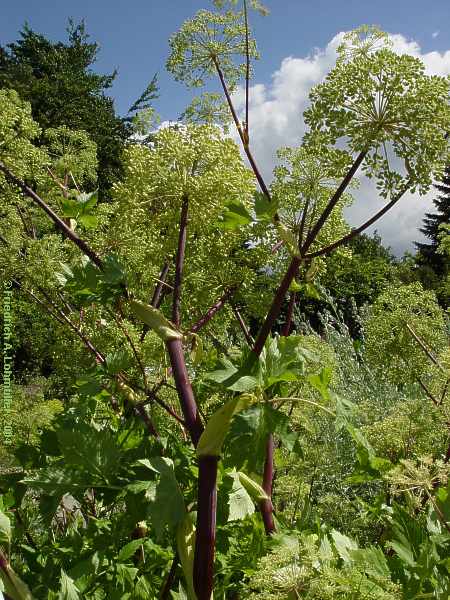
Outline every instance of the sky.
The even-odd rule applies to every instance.
[[[261,56],[254,69],[250,118],[253,123],[253,151],[266,177],[270,179],[277,147],[298,144],[304,131],[301,116],[306,106],[309,88],[321,80],[334,63],[336,48],[342,33],[363,24],[374,24],[393,35],[395,49],[423,58],[429,73],[444,75],[450,74],[450,0],[444,0],[287,0],[264,0],[271,13],[266,17],[252,15],[252,25]],[[125,3],[114,0],[17,0],[10,2],[3,0],[0,5],[0,44],[4,45],[15,40],[25,21],[35,30],[55,40],[65,39],[65,29],[69,16],[76,20],[85,19],[87,30],[93,40],[101,45],[95,69],[104,73],[117,69],[118,74],[110,93],[114,97],[117,111],[124,116],[156,72],[160,90],[155,106],[163,121],[177,119],[193,95],[164,70],[169,51],[168,38],[181,24],[198,10],[212,7],[212,2],[205,0],[129,0]],[[398,254],[412,247],[412,242],[421,238],[417,230],[426,211],[433,210],[430,193],[427,197],[407,197],[376,226],[384,242]],[[367,181],[363,181],[356,202],[347,215],[350,223],[355,225],[380,207],[379,200]]]

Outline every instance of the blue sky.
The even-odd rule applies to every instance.
[[[276,149],[284,145],[297,145],[305,131],[300,116],[307,105],[309,88],[323,78],[334,63],[340,33],[364,24],[375,24],[392,35],[396,51],[409,53],[423,60],[429,74],[450,75],[450,0],[263,0],[270,10],[269,17],[252,16],[252,25],[262,59],[256,63],[251,97],[250,116],[253,150],[262,171],[269,179],[276,160]],[[84,18],[92,40],[99,42],[100,48],[96,69],[103,73],[118,69],[117,78],[110,93],[115,99],[117,111],[123,116],[156,72],[158,76],[160,95],[154,106],[163,120],[175,120],[189,103],[192,96],[164,70],[169,50],[168,38],[187,19],[203,8],[212,8],[212,2],[204,0],[129,0],[125,3],[114,0],[17,0],[10,2],[3,0],[0,6],[0,44],[4,45],[17,39],[19,31],[25,21],[34,29],[55,40],[65,39],[65,29],[69,16],[76,21]],[[425,212],[433,209],[431,192],[424,198],[408,196],[376,226],[384,242],[398,254],[412,247],[412,241],[421,239],[418,231]],[[363,179],[355,206],[348,209],[347,218],[352,225],[358,225],[379,208],[379,197]]]
[[[16,0],[2,2],[0,9],[0,43],[3,45],[16,39],[18,31],[26,19],[32,28],[56,40],[64,38],[67,18],[72,17],[76,20],[85,18],[88,31],[93,39],[101,44],[97,68],[107,73],[117,67],[118,76],[112,92],[119,112],[124,114],[154,73],[158,72],[160,84],[160,98],[156,107],[164,119],[175,118],[185,107],[188,97],[182,85],[173,82],[164,67],[168,52],[167,38],[186,19],[202,8],[210,8],[213,3],[204,0],[129,0],[125,3],[114,0]],[[253,16],[254,28],[262,58],[256,66],[255,79],[267,83],[285,56],[305,56],[316,47],[324,47],[337,32],[353,28],[364,23],[377,24],[387,31],[402,34],[417,41],[425,51],[435,50],[442,51],[450,48],[450,4],[448,0],[353,0],[265,0],[271,14],[267,17]],[[438,31],[437,38],[431,36]]]

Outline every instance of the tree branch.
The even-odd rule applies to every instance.
[[[235,316],[238,322],[246,340],[250,348],[252,348],[254,344],[254,341],[241,315],[239,310],[234,306],[232,306],[232,309]]]
[[[394,206],[401,198],[409,188],[409,182],[403,189],[388,203],[368,220],[360,226],[351,230],[347,235],[327,246],[317,251],[305,255],[305,258],[312,258],[323,255],[326,255],[338,247],[348,242],[373,224]]]
[[[221,298],[212,306],[206,312],[195,324],[191,326],[189,330],[191,333],[195,333],[203,327],[209,322],[210,322],[217,312],[221,310],[225,304],[232,296],[235,292],[238,287],[234,286],[225,291]]]
[[[15,176],[1,160],[0,162],[0,169],[10,181],[19,187],[25,195],[32,199],[41,209],[43,209],[61,232],[74,243],[75,243],[82,252],[91,259],[94,264],[101,270],[103,270],[103,263],[97,254],[89,247],[87,243],[83,240],[72,230],[58,216],[31,188],[26,185],[24,181]]]
[[[301,255],[304,256],[313,242],[314,242],[317,236],[347,187],[367,154],[367,150],[362,150],[353,163],[346,175],[333,195],[322,213],[314,225],[309,232],[301,249]]]
[[[261,353],[268,336],[280,312],[283,301],[291,283],[295,276],[301,263],[301,259],[298,257],[293,257],[286,273],[281,282],[265,320],[257,337],[253,350],[254,354],[258,357]]]

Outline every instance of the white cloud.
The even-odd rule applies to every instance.
[[[440,33],[440,31],[438,30],[434,31],[432,34],[432,38],[434,39],[438,37]]]
[[[258,165],[268,181],[276,161],[276,150],[283,146],[294,146],[299,144],[305,130],[302,114],[308,104],[308,95],[312,86],[320,82],[335,63],[337,48],[345,33],[339,32],[324,49],[316,49],[309,56],[302,58],[290,56],[283,59],[279,69],[273,73],[270,85],[258,84],[251,86],[249,113],[250,129],[250,144]],[[432,209],[431,199],[433,192],[422,198],[413,194],[405,198],[389,213],[377,223],[376,227],[386,245],[390,245],[395,252],[401,254],[404,250],[412,248],[412,242],[421,238],[418,228],[421,224],[424,213]],[[435,52],[423,53],[418,43],[395,33],[392,37],[395,52],[410,54],[421,59],[425,63],[427,74],[446,75],[450,74],[450,50],[444,53]],[[367,216],[371,215],[375,206],[380,207],[380,201],[368,182],[363,180],[355,205],[348,210],[347,216],[351,225],[357,225]],[[242,110],[244,102],[244,90],[238,89],[234,97],[238,110]]]

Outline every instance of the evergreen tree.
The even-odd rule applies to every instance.
[[[430,268],[441,280],[448,272],[448,259],[442,254],[437,252],[440,242],[439,235],[441,225],[450,223],[450,165],[449,165],[441,183],[435,186],[439,193],[437,197],[433,201],[437,211],[436,213],[426,213],[423,227],[419,230],[432,242],[428,244],[415,242],[419,252],[418,253],[417,261],[420,266]]]
[[[99,165],[99,186],[101,195],[104,195],[121,173],[121,154],[124,143],[131,133],[131,125],[115,114],[113,99],[105,95],[105,91],[112,86],[116,73],[105,75],[95,73],[91,68],[96,59],[99,47],[97,43],[89,42],[83,21],[76,25],[70,19],[67,30],[69,42],[53,42],[25,25],[19,40],[4,47],[0,47],[0,88],[11,88],[16,90],[23,99],[31,103],[33,117],[43,129],[52,128],[63,125],[75,130],[85,130],[97,145]]]

